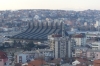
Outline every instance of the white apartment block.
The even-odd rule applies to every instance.
[[[80,46],[83,45],[83,47],[86,43],[86,37],[85,36],[81,34],[76,34],[78,35],[74,35],[73,34],[72,39],[74,39],[76,43],[76,46]]]

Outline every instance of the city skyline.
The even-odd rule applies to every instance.
[[[80,10],[93,9],[100,10],[99,6],[100,7],[99,3],[100,1],[100,0],[0,0],[0,10],[12,10],[27,9],[55,9],[70,10]]]

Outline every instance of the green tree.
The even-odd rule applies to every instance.
[[[29,42],[23,49],[25,50],[29,50],[29,51],[36,46],[35,45],[33,42]]]
[[[32,42],[29,42],[26,46],[30,48],[32,48],[36,45]]]

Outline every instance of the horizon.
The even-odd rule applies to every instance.
[[[50,11],[54,10],[58,10],[71,11],[79,11],[92,10],[100,10],[100,9],[87,9],[81,10],[75,9],[77,10],[73,9],[8,9],[6,10],[0,10],[1,11],[11,11],[24,10],[52,10]]]
[[[100,5],[99,4],[100,0],[0,0],[0,10],[14,10],[29,9],[43,9],[58,10],[72,10],[81,11],[90,9],[93,10],[100,10]]]

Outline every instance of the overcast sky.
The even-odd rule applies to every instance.
[[[91,9],[95,9],[100,10],[100,0],[0,0],[0,10],[7,10],[12,9],[10,10],[21,9],[65,9],[68,10],[66,9],[71,10],[82,10]]]

